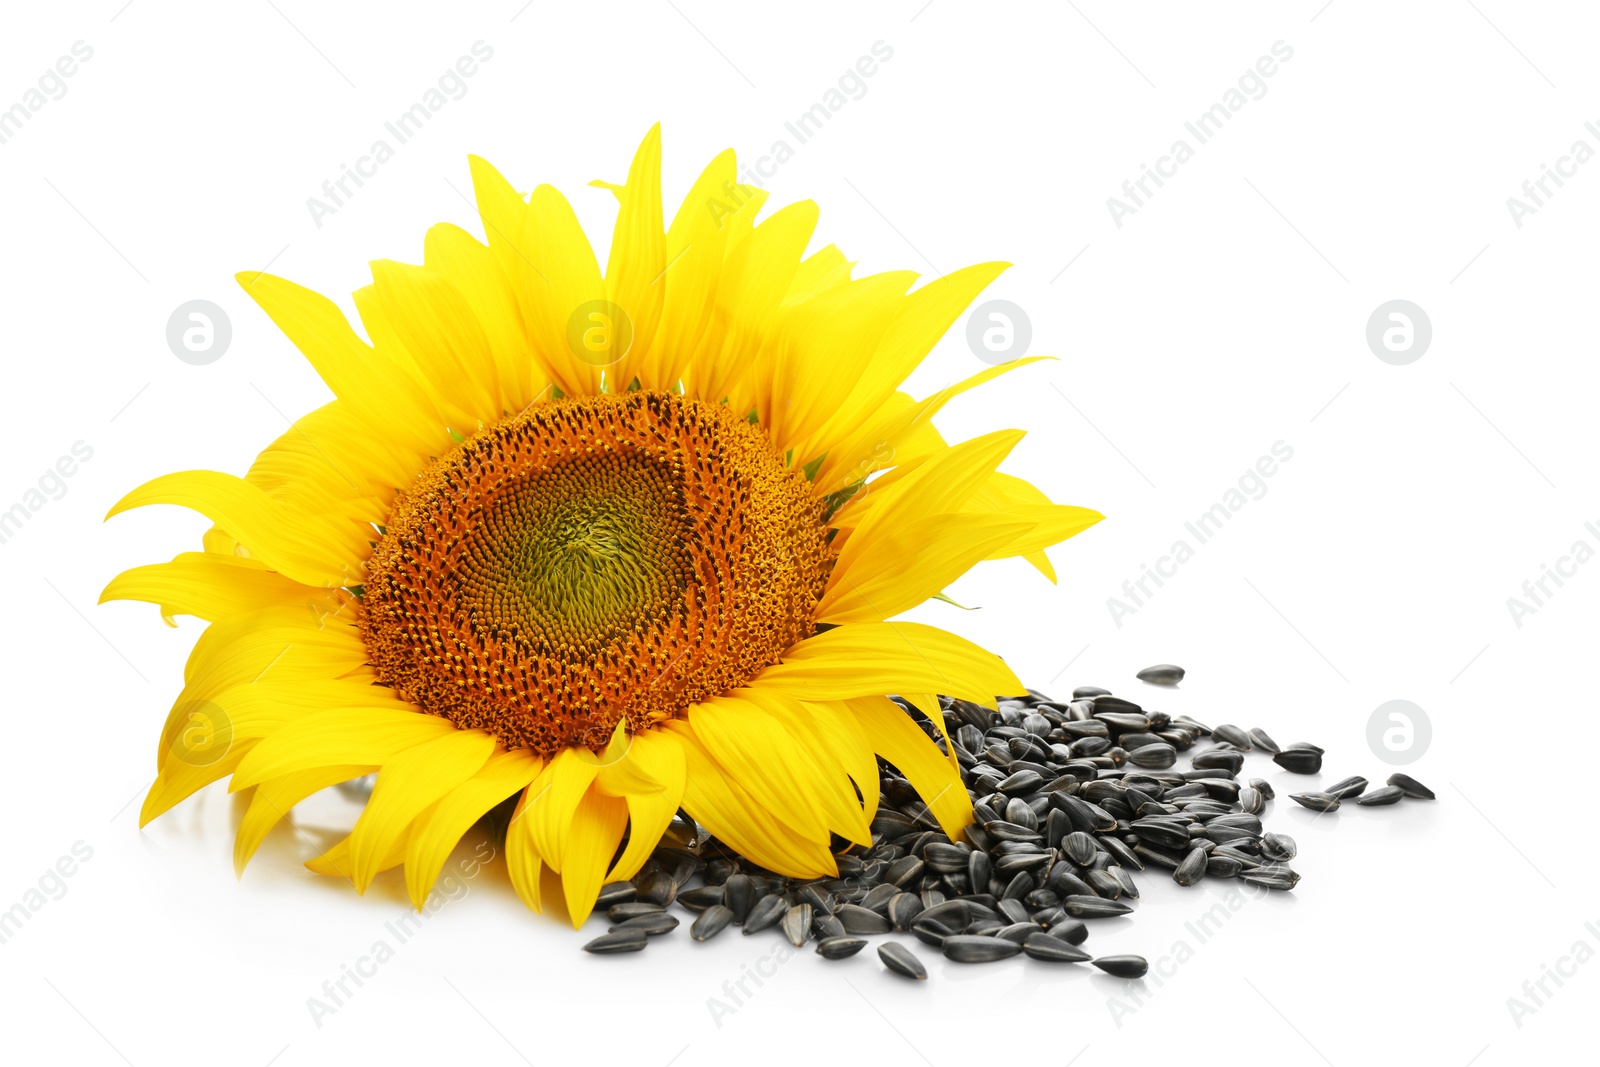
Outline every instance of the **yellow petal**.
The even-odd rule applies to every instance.
[[[932,430],[931,421],[950,400],[1007,372],[1042,360],[1047,357],[1032,357],[989,367],[920,401],[903,394],[895,394],[885,401],[881,410],[871,415],[858,428],[829,424],[842,435],[839,440],[828,440],[819,435],[814,451],[825,454],[814,480],[821,493],[832,493],[888,465],[903,463],[925,451],[919,438],[930,437],[939,448],[944,444]]]
[[[803,641],[786,652],[781,662],[765,669],[753,683],[753,687],[770,688],[810,701],[840,700],[870,694],[914,692],[937,692],[994,706],[997,695],[1025,692],[1023,685],[997,656],[966,640],[934,627],[908,621],[842,624]]]
[[[502,415],[504,407],[497,363],[487,338],[468,302],[444,274],[433,268],[380,260],[371,263],[375,292],[385,316],[434,393],[449,398],[453,406],[476,415],[477,420],[488,422]],[[468,433],[475,426],[456,426],[459,433]]]
[[[459,227],[440,223],[429,230],[425,240],[425,263],[444,274],[469,306],[488,343],[501,391],[498,410],[518,412],[536,399],[552,380],[550,372],[529,349],[521,308],[510,278],[493,252]]]
[[[880,792],[879,771],[874,751],[846,703],[835,701],[805,702],[805,707],[834,757],[853,781],[861,797],[861,807],[870,816],[878,807]]]
[[[457,729],[444,718],[412,711],[371,708],[345,708],[297,719],[255,745],[235,773],[229,790],[235,790],[286,774],[332,764],[362,764],[381,765],[409,749]]]
[[[817,621],[833,623],[882,621],[908,610],[935,595],[975,566],[1035,527],[1005,515],[949,514],[921,517],[902,524],[890,523],[880,528],[846,567],[835,566],[828,589],[816,612]]]
[[[240,284],[311,363],[328,387],[374,432],[408,449],[415,460],[439,453],[449,441],[444,422],[408,370],[381,356],[357,336],[342,312],[328,298],[276,276],[244,272],[236,277]]]
[[[798,270],[800,259],[818,221],[818,208],[814,202],[806,201],[786,206],[753,229],[751,235],[727,255],[717,287],[713,315],[693,364],[684,372],[688,394],[714,400],[734,396],[736,410],[749,411],[758,398],[750,379],[771,377],[767,340],[776,326],[777,311]]]
[[[724,773],[744,787],[762,805],[802,837],[826,842],[829,826],[814,797],[809,774],[794,761],[795,742],[781,718],[769,708],[770,693],[766,699],[753,690],[738,690],[726,697],[713,697],[690,708],[686,716],[697,738]]]
[[[864,362],[850,395],[827,411],[828,419],[816,432],[825,441],[838,437],[841,428],[849,431],[858,428],[864,419],[877,412],[926,357],[975,297],[1009,265],[1004,263],[985,263],[963,268],[921,286],[898,303],[896,312]]]
[[[585,760],[577,750],[569,748],[562,751],[548,761],[538,777],[527,788],[524,801],[514,821],[524,822],[533,847],[546,865],[558,872],[562,871],[564,850],[568,840],[573,816],[579,802],[598,772],[598,767],[592,756]]]
[[[956,445],[935,456],[904,477],[881,488],[875,482],[869,490],[870,507],[860,519],[854,532],[839,551],[835,568],[848,573],[857,559],[872,543],[878,530],[903,525],[928,516],[936,516],[959,510],[968,498],[978,489],[1023,436],[1022,431],[1010,430],[991,433]]]
[[[902,699],[907,701],[933,723],[944,743],[947,760],[959,776],[960,770],[960,763],[946,726],[941,703],[937,694],[901,694]]]
[[[787,309],[773,344],[773,394],[761,414],[775,441],[784,448],[801,446],[836,414],[859,380],[881,338],[903,305],[904,294],[917,277],[912,271],[894,271],[853,280]]]
[[[494,167],[480,157],[468,156],[478,210],[485,229],[488,245],[515,291],[520,292],[533,277],[527,257],[522,247],[522,235],[527,213],[527,202]]]
[[[303,512],[271,497],[256,486],[234,476],[211,471],[187,471],[160,476],[127,494],[107,513],[107,519],[132,508],[154,504],[171,504],[197,511],[223,527],[269,567],[300,583],[321,588],[359,584],[370,548],[369,533],[358,524]]]
[[[707,331],[723,266],[728,230],[725,220],[740,207],[743,197],[737,184],[734,152],[727,150],[717,156],[704,170],[685,197],[666,234],[666,261],[658,284],[666,286],[660,323],[646,363],[638,369],[642,381],[647,388],[671,388],[676,384]]]
[[[200,789],[233,773],[256,741],[236,741],[222,757],[213,762],[197,763],[180,760],[168,760],[147,792],[141,807],[139,820],[142,827]]]
[[[234,864],[237,875],[242,875],[248,863],[268,833],[296,804],[324,788],[359,777],[376,769],[366,765],[339,765],[300,772],[269,780],[254,787],[248,807],[236,832],[234,851]]]
[[[533,787],[531,783],[524,791],[507,829],[506,838],[506,857],[509,877],[517,894],[530,909],[536,912],[541,910],[540,882],[542,866],[539,849],[535,846],[532,835],[533,820],[524,817]]]
[[[960,841],[963,828],[973,819],[971,801],[958,772],[930,739],[898,705],[884,697],[870,697],[852,701],[850,705],[876,751],[901,772],[918,792],[951,841]]]
[[[615,369],[615,380],[624,388],[640,368],[648,366],[648,354],[653,347],[662,312],[666,290],[663,274],[667,264],[660,181],[661,160],[659,123],[646,134],[635,155],[625,185],[612,187],[620,203],[605,278],[607,299],[627,315],[632,328],[631,348]]]
[[[599,891],[628,821],[629,810],[626,801],[607,795],[591,787],[582,797],[574,812],[567,846],[562,859],[562,887],[570,918],[575,928],[581,926],[593,910]]]
[[[533,191],[524,219],[519,248],[525,256],[529,276],[518,292],[531,343],[555,374],[558,386],[566,395],[588,395],[597,393],[608,353],[580,358],[581,347],[573,346],[569,333],[575,316],[583,318],[586,309],[604,299],[606,291],[591,246],[566,198],[551,186],[541,185]]]
[[[478,730],[456,730],[420,744],[383,763],[373,791],[351,834],[352,875],[358,891],[364,891],[378,871],[377,863],[394,848],[396,841],[404,842],[409,826],[427,807],[479,771],[496,747],[493,737]]]
[[[601,766],[594,785],[609,795],[623,798],[627,805],[630,823],[628,844],[607,877],[607,882],[632,878],[648,859],[678,810],[684,790],[686,774],[684,754],[678,737],[663,729],[649,729],[633,735],[623,758]]]
[[[300,418],[256,457],[244,479],[271,495],[304,511],[367,523],[383,523],[394,495],[393,486],[406,483],[414,475],[416,459],[361,422],[344,402],[335,400]]]
[[[800,878],[837,876],[837,864],[825,841],[820,844],[799,836],[760,803],[741,784],[731,779],[704,749],[687,721],[674,719],[663,726],[682,739],[687,769],[683,806],[690,816],[742,855],[773,871]]]
[[[305,863],[306,868],[316,874],[350,880],[352,876],[352,863],[350,855],[351,837],[347,835],[323,853]],[[377,865],[380,872],[401,865],[404,857],[403,848],[397,843],[387,854],[383,856]]]
[[[541,770],[544,763],[525,749],[496,751],[474,775],[440,798],[414,825],[407,844],[405,864],[408,893],[414,906],[420,911],[450,853],[469,828],[489,810],[526,787]]]
[[[209,621],[280,604],[314,601],[330,612],[338,609],[337,598],[325,590],[311,588],[270,570],[258,560],[201,552],[180,554],[169,562],[132,568],[113,579],[101,594],[99,603],[120,600],[140,601],[160,605],[162,616],[190,615]]]

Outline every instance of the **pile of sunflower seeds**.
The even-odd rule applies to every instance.
[[[1293,890],[1301,876],[1288,865],[1298,850],[1291,836],[1263,831],[1261,816],[1275,796],[1268,781],[1239,778],[1249,753],[1264,753],[1287,772],[1319,774],[1324,749],[1304,742],[1281,747],[1262,730],[1204,723],[1151,710],[1099,687],[1084,686],[1063,703],[1037,693],[998,700],[998,713],[966,701],[941,697],[943,719],[977,817],[960,842],[948,839],[911,785],[894,767],[880,761],[881,801],[867,850],[836,840],[839,878],[796,881],[756,867],[681,814],[635,879],[606,886],[597,907],[610,929],[583,947],[594,954],[634,952],[680,925],[672,904],[697,914],[688,931],[695,941],[709,940],[736,924],[748,935],[774,929],[798,949],[811,941],[822,958],[835,961],[859,953],[871,936],[905,932],[955,963],[983,963],[1021,955],[1045,962],[1085,962],[1119,978],[1140,979],[1149,967],[1140,955],[1095,956],[1083,948],[1093,919],[1129,914],[1140,894],[1134,874],[1160,868],[1182,887],[1210,878],[1233,878],[1272,890]],[[1398,772],[1371,793],[1358,776],[1291,799],[1321,813],[1353,798],[1361,805],[1392,804],[1403,798],[1435,799],[1430,789]],[[878,947],[879,960],[895,975],[925,980],[926,967],[904,943],[892,940]],[[1151,685],[1177,685],[1183,669],[1163,663],[1137,675]],[[932,722],[900,702],[943,751],[946,744]],[[1174,769],[1181,753],[1191,753],[1187,772]]]

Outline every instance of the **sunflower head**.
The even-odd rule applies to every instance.
[[[378,680],[418,706],[547,759],[567,747],[605,742],[620,721],[634,732],[683,715],[697,701],[742,687],[815,629],[813,618],[832,564],[823,507],[801,472],[786,465],[762,430],[722,405],[665,392],[634,391],[541,403],[486,428],[447,453],[396,498],[391,520],[367,565],[360,623]]]
[[[160,743],[144,821],[221,777],[250,797],[234,853],[240,870],[285,811],[317,789],[375,771],[378,783],[350,835],[308,865],[365,887],[383,869],[400,866],[419,907],[456,841],[484,812],[515,796],[505,853],[518,894],[538,909],[545,871],[558,876],[570,916],[581,923],[604,882],[632,877],[680,810],[754,862],[794,878],[837,874],[832,839],[870,845],[881,757],[908,777],[951,838],[971,819],[971,804],[951,761],[888,695],[903,694],[943,733],[936,692],[987,703],[1023,687],[996,656],[933,626],[893,621],[984,560],[1021,555],[1053,579],[1042,550],[1099,520],[996,469],[1022,435],[1005,430],[951,446],[931,422],[948,400],[1026,361],[990,368],[928,397],[913,398],[899,386],[1003,264],[973,266],[919,286],[903,271],[858,278],[833,246],[805,255],[817,208],[797,203],[757,222],[766,194],[737,184],[731,151],[711,162],[668,225],[661,210],[659,133],[651,130],[615,193],[620,209],[604,273],[564,197],[545,185],[523,197],[481,159],[471,161],[485,241],[444,223],[428,232],[422,265],[374,262],[372,284],[354,295],[365,338],[328,299],[271,275],[240,275],[241,284],[321,374],[335,398],[267,447],[244,477],[197,470],[159,477],[126,496],[111,513],[154,502],[192,507],[215,523],[200,550],[119,575],[102,598],[144,600],[206,621]],[[203,744],[192,727],[196,707],[207,709]]]

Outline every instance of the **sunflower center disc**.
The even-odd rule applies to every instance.
[[[741,685],[814,630],[812,616],[832,566],[822,508],[802,473],[788,468],[763,431],[719,405],[663,393],[636,392],[546,403],[492,425],[439,459],[397,500],[367,569],[361,629],[378,677],[425,710],[547,756],[573,744],[602,745],[622,719],[634,730],[682,713],[691,703]]]

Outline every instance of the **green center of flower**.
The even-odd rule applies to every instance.
[[[670,610],[692,578],[683,539],[691,527],[670,467],[640,452],[598,458],[575,459],[529,475],[487,507],[467,538],[473,543],[462,564],[461,592],[478,625],[494,635],[546,653],[564,649],[596,653],[652,616]]]

